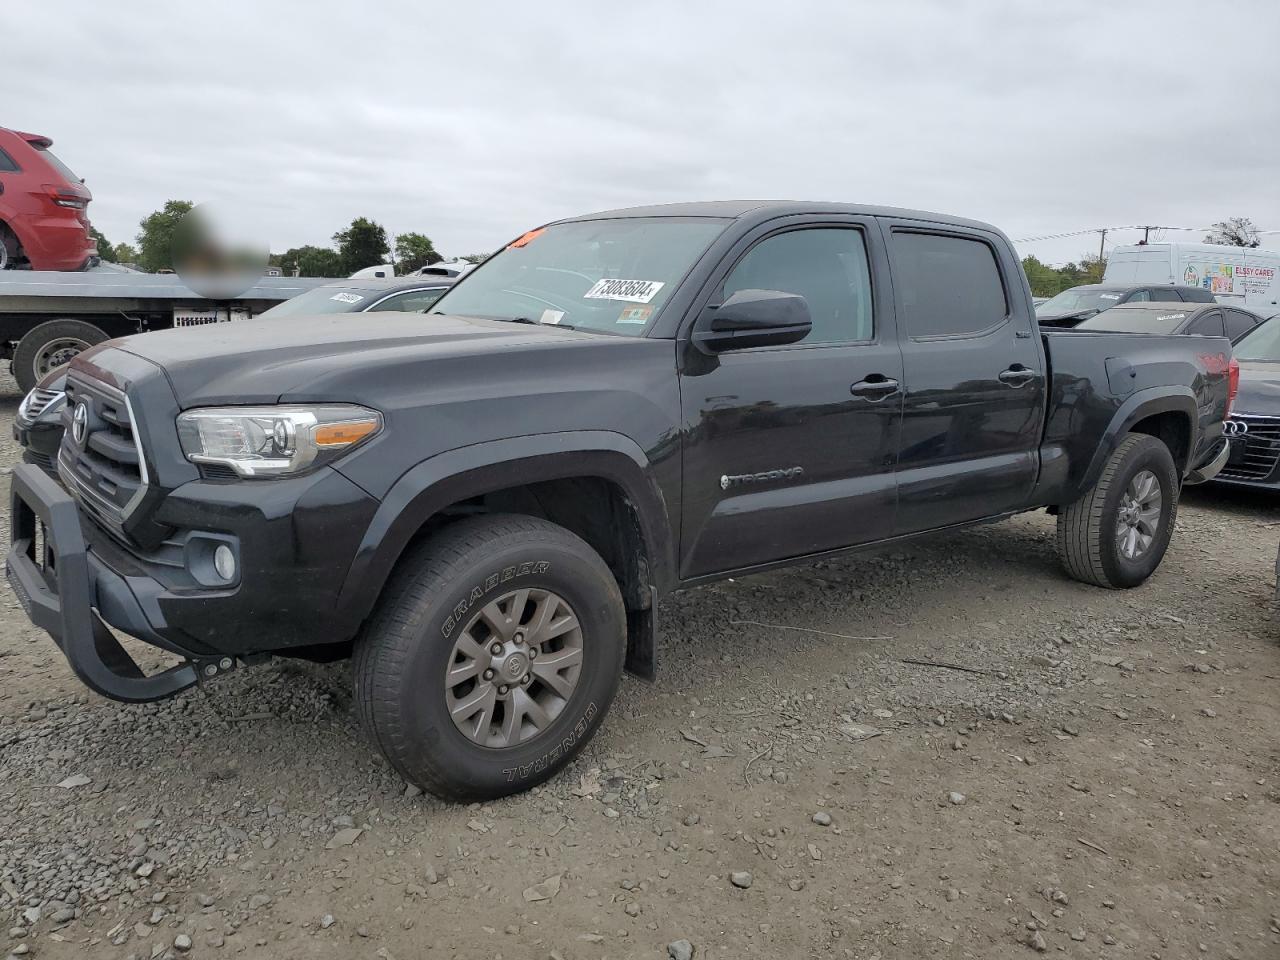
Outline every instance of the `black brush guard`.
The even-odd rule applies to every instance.
[[[6,577],[31,621],[50,634],[81,681],[96,693],[121,702],[145,702],[168,698],[194,685],[200,677],[198,662],[188,661],[151,676],[145,675],[107,627],[98,613],[99,592],[108,576],[114,583],[115,602],[136,602],[121,578],[106,572],[87,550],[75,501],[60,485],[34,465],[22,464],[15,467],[11,479],[11,547],[6,560]]]

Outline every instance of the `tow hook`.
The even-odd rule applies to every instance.
[[[227,655],[213,658],[196,658],[189,661],[194,667],[201,682],[214,679],[219,676],[233,671],[240,667],[254,666],[265,662],[272,658],[268,654],[250,654],[237,657]]]

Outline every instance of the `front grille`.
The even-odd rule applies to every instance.
[[[1231,419],[1244,422],[1249,427],[1246,434],[1232,438],[1232,452],[1227,464],[1218,475],[1222,479],[1251,480],[1263,480],[1269,477],[1280,462],[1280,417],[1234,414]]]
[[[32,423],[43,413],[64,396],[63,391],[48,390],[36,387],[25,396],[18,409],[18,418],[28,423]]]
[[[125,395],[110,385],[87,378],[78,372],[69,377],[66,387],[67,401],[62,417],[64,435],[58,458],[58,473],[91,515],[118,532],[145,493],[148,480],[146,467]],[[83,417],[85,427],[78,437],[76,417]]]

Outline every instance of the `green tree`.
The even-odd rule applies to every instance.
[[[1249,218],[1239,217],[1232,217],[1214,224],[1204,239],[1204,243],[1254,248],[1259,247],[1261,242],[1258,229]]]
[[[343,271],[348,275],[366,267],[386,263],[390,252],[386,230],[380,225],[362,216],[354,219],[348,229],[333,234],[333,240],[337,248]]]
[[[133,245],[123,242],[116,245],[113,250],[114,262],[125,264],[133,264],[137,262],[139,254],[136,248]]]
[[[294,267],[298,269],[300,276],[338,278],[346,275],[339,253],[330,248],[306,245],[290,249],[281,254],[272,254],[270,263],[279,267],[286,276],[293,275]]]
[[[444,259],[435,249],[431,239],[420,233],[410,232],[397,235],[395,239],[395,256],[397,269],[400,274],[406,274],[424,266],[440,262]]]
[[[154,212],[140,221],[140,231],[136,239],[139,247],[138,264],[144,270],[153,273],[163,269],[173,269],[172,252],[173,236],[179,222],[195,206],[191,201],[168,200],[162,209]]]
[[[467,262],[478,265],[488,259],[493,254],[487,253],[476,253],[462,256],[460,259]]]
[[[1033,295],[1048,297],[1060,292],[1060,278],[1057,270],[1043,263],[1033,256],[1026,256],[1022,262],[1023,268],[1030,284]]]
[[[1081,258],[1079,265],[1084,278],[1081,282],[1094,284],[1101,283],[1106,269],[1107,262],[1105,258],[1091,253]]]
[[[99,257],[104,261],[109,262],[116,262],[117,258],[115,254],[115,249],[112,245],[97,227],[91,227],[90,232],[91,236],[97,241],[97,248]]]

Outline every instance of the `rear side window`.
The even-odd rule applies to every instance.
[[[1183,333],[1191,335],[1210,336],[1216,336],[1220,337],[1224,335],[1223,319],[1221,311],[1213,310],[1198,317],[1187,326]]]
[[[2,149],[0,149],[0,172],[19,172],[20,168],[10,155]]]
[[[1234,341],[1245,334],[1254,327],[1257,321],[1252,315],[1239,310],[1225,310],[1225,325],[1227,337]]]
[[[1146,291],[1148,295],[1145,299],[1157,302],[1183,302],[1183,298],[1179,294],[1172,286],[1167,287],[1157,287]]]
[[[391,296],[369,308],[369,312],[393,311],[414,312],[423,312],[435,303],[445,293],[445,287],[429,290],[411,291]]]
[[[1196,288],[1184,287],[1179,291],[1185,301],[1207,303],[1215,302],[1215,298],[1211,292],[1202,288]]]
[[[895,284],[903,307],[908,335],[913,338],[923,338],[974,335],[992,328],[1008,315],[1008,303],[993,248],[983,241],[953,236],[895,230],[893,238],[896,265]]]

